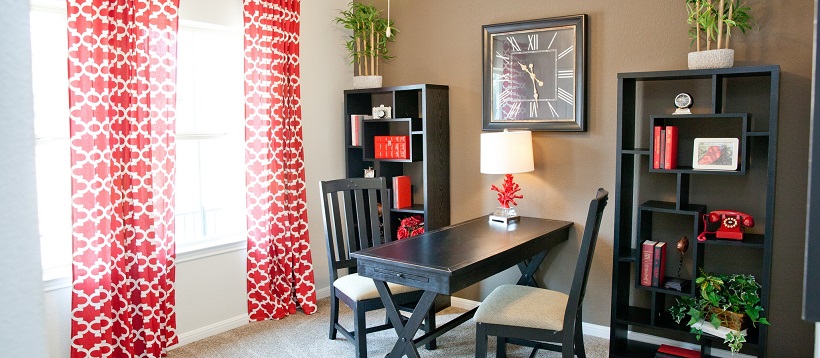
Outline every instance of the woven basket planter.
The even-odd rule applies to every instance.
[[[710,308],[710,313],[717,314],[722,326],[723,326],[736,331],[740,331],[746,328],[747,324],[746,313],[739,313],[728,311],[718,308]]]

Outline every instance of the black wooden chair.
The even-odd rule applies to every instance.
[[[569,295],[557,291],[518,285],[502,285],[493,290],[480,305],[474,317],[476,324],[476,358],[486,357],[488,336],[497,336],[497,357],[506,357],[506,343],[534,347],[531,357],[540,349],[546,349],[561,352],[564,358],[573,357],[574,354],[581,358],[585,357],[582,326],[582,306],[590,268],[599,230],[602,214],[608,199],[608,191],[599,188],[596,197],[591,202],[579,254]]]
[[[330,289],[331,305],[329,339],[336,339],[337,331],[341,333],[356,346],[356,357],[367,357],[366,334],[393,328],[385,317],[385,323],[374,327],[366,327],[365,312],[384,308],[375,284],[371,278],[359,276],[356,272],[356,260],[350,257],[350,253],[392,241],[391,217],[389,208],[391,204],[390,193],[384,177],[378,178],[356,178],[327,181],[321,182],[322,200],[331,285]],[[387,283],[397,305],[409,311],[422,296],[423,291],[403,285]],[[340,300],[353,310],[354,324],[353,330],[349,331],[339,324],[338,319]],[[428,312],[423,328],[427,333],[435,326],[435,309]],[[425,347],[435,350],[435,340]],[[347,274],[339,278],[339,270]],[[380,210],[379,203],[384,203],[384,210]]]

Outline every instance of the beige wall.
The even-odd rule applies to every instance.
[[[519,212],[527,215],[583,222],[586,204],[599,186],[614,192],[615,176],[617,72],[685,69],[689,42],[683,1],[624,1],[590,0],[584,1],[394,0],[391,4],[391,17],[401,32],[391,50],[396,57],[384,66],[385,85],[430,83],[450,85],[451,173],[452,223],[488,213],[494,205],[494,196],[489,190],[490,184],[500,182],[502,177],[479,174],[479,134],[481,130],[482,63],[481,26],[487,24],[583,13],[589,14],[588,116],[590,129],[585,133],[534,133],[536,172],[516,176],[524,190]],[[782,70],[777,178],[772,307],[768,314],[773,325],[770,337],[770,356],[812,356],[813,326],[800,320],[802,263],[804,239],[813,19],[813,2],[809,0],[766,1],[750,0],[761,29],[734,38],[732,42],[736,52],[736,65],[780,64]],[[606,211],[590,282],[584,321],[609,326],[610,294],[614,206],[609,206]],[[569,284],[570,267],[574,260],[581,234],[576,231],[576,237],[569,243],[551,253],[539,274],[548,286],[564,290]],[[496,284],[514,274],[508,271],[505,276],[459,293],[465,297],[479,300]],[[386,1],[376,1],[377,6],[386,7]]]

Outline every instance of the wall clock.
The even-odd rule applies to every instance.
[[[586,36],[587,14],[498,24],[483,26],[483,130],[524,129],[536,131],[586,131],[585,106]]]

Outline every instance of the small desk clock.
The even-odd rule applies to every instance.
[[[691,114],[690,108],[693,104],[692,96],[687,93],[681,93],[676,96],[674,101],[677,108],[673,114]]]

